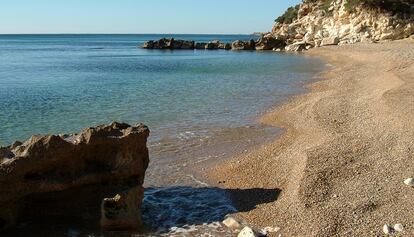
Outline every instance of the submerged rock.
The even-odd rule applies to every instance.
[[[88,219],[88,223],[98,223],[101,216],[101,203],[104,198],[115,196],[119,193],[123,198],[123,193],[133,193],[133,195],[127,195],[126,200],[131,197],[136,197],[134,206],[128,200],[127,211],[116,213],[115,217],[119,220],[126,220],[130,217],[134,218],[134,224],[129,226],[138,227],[141,223],[139,209],[142,200],[144,176],[149,162],[148,150],[146,144],[149,134],[149,130],[145,125],[139,124],[135,126],[116,122],[109,125],[104,125],[84,130],[81,134],[69,136],[48,135],[44,136],[33,136],[27,141],[19,145],[0,148],[0,190],[8,190],[0,193],[0,229],[10,227],[20,221],[29,221],[54,220],[59,218]],[[107,210],[103,214],[108,214]]]

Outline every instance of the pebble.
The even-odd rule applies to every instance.
[[[258,236],[250,227],[246,226],[247,227],[244,227],[240,233],[239,232],[238,237],[258,237]]]
[[[388,235],[389,233],[390,235],[391,229],[386,223],[383,227],[383,232]]]
[[[401,224],[395,224],[393,228],[394,228],[394,230],[398,232],[402,232],[404,230],[404,226]]]
[[[409,178],[405,180],[404,183],[405,184],[409,186],[414,187],[414,179],[413,178]]]
[[[242,226],[235,218],[231,217],[227,217],[222,223],[229,228],[234,229],[241,229]]]
[[[270,233],[275,233],[280,231],[280,228],[278,227],[267,227],[263,228],[260,232],[260,234],[264,235],[262,236],[266,236]]]

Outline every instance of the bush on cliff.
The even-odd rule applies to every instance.
[[[294,7],[289,7],[284,13],[284,14],[276,19],[275,22],[282,23],[290,24],[291,23],[297,18],[299,8],[299,4]]]
[[[414,0],[348,0],[346,6],[346,7],[350,12],[355,7],[359,5],[363,5],[367,7],[375,7],[388,11],[395,13],[408,13],[413,11],[414,1]]]

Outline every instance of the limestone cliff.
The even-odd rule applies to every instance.
[[[302,3],[295,7],[290,8],[284,15],[278,18],[271,32],[264,37],[283,40],[287,46],[283,49],[290,51],[299,51],[305,49],[327,45],[346,44],[350,44],[358,42],[371,42],[385,40],[395,40],[410,37],[414,32],[414,16],[413,12],[414,4],[413,0],[401,1],[403,5],[398,10],[392,9],[392,10],[373,4],[364,4],[354,0],[304,0]]]

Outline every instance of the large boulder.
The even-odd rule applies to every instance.
[[[151,41],[144,42],[144,43],[142,47],[142,48],[147,49],[153,49],[154,47],[154,41],[150,40]]]
[[[182,49],[194,49],[195,43],[194,41],[183,41],[181,48]]]
[[[340,41],[339,37],[331,37],[327,38],[324,38],[321,43],[321,46],[338,45]]]
[[[210,49],[208,50],[215,49],[219,49],[220,43],[220,41],[216,40],[214,41],[209,42],[205,45],[205,49]]]
[[[159,40],[154,42],[153,47],[155,49],[171,49],[174,42],[174,38],[163,38]]]
[[[255,46],[256,50],[272,50],[276,48],[281,48],[285,47],[285,41],[280,39],[278,39],[269,34],[269,35],[262,36],[256,43]]]
[[[193,48],[198,49],[205,49],[206,48],[206,44],[208,43],[204,43],[199,42],[195,43],[195,47]]]
[[[232,45],[229,43],[220,43],[219,45],[219,49],[223,49],[228,50],[232,49]]]
[[[178,40],[173,40],[171,47],[171,49],[194,49],[194,41]]]
[[[34,136],[23,143],[17,143],[0,149],[0,204],[0,229],[10,227],[21,221],[37,222],[43,220],[49,221],[61,218],[87,221],[91,225],[98,225],[101,217],[101,204],[103,200],[119,195],[134,198],[135,205],[129,204],[127,214],[116,214],[114,218],[120,217],[121,223],[128,223],[128,225],[120,225],[121,228],[126,226],[135,228],[141,225],[139,209],[143,195],[143,185],[145,173],[149,162],[148,150],[146,144],[150,129],[141,124],[131,126],[127,124],[114,122],[114,123],[86,129],[82,133],[73,135],[58,135]],[[109,226],[114,227],[114,222]]]
[[[291,44],[285,47],[285,50],[288,51],[295,52],[299,52],[305,50],[307,45],[305,42],[298,42]]]
[[[255,44],[256,44],[254,40],[246,41],[237,40],[232,43],[232,50],[255,50]]]

